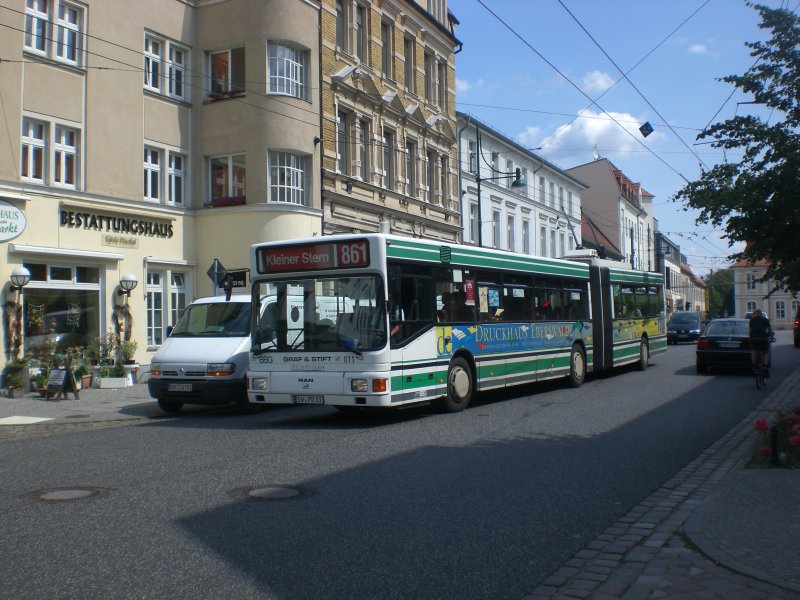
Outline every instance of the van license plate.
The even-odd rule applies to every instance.
[[[168,391],[173,392],[192,392],[192,383],[173,383],[168,385]]]
[[[293,404],[324,404],[324,396],[320,395],[293,395]]]

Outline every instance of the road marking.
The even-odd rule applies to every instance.
[[[12,417],[0,418],[0,425],[25,425],[38,423],[46,421],[53,420],[52,418],[31,417],[23,416],[10,416]]]

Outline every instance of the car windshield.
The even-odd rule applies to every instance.
[[[725,335],[748,336],[749,332],[748,323],[739,321],[712,321],[705,330],[705,335]]]
[[[347,277],[319,277],[276,282],[255,282],[252,293],[260,300],[261,309],[256,329],[253,333],[252,348],[257,353],[272,351],[338,351],[359,354],[363,351],[382,349],[387,343],[386,323],[387,319],[382,280],[374,275]]]
[[[251,308],[250,303],[240,302],[227,302],[221,299],[219,302],[194,304],[189,306],[171,332],[169,337],[243,337],[249,335]]]
[[[695,323],[699,321],[699,317],[695,314],[687,313],[677,313],[672,316],[671,323],[676,324],[688,324]]]

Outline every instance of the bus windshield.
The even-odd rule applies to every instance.
[[[317,277],[253,283],[253,293],[261,307],[257,324],[253,332],[252,348],[254,353],[273,351],[336,351],[357,353],[385,348],[387,340],[385,307],[382,279],[376,275]]]

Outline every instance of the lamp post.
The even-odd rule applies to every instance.
[[[11,290],[15,293],[13,301],[7,302],[5,306],[6,313],[6,317],[8,324],[8,332],[5,349],[7,358],[17,358],[20,349],[22,345],[22,308],[20,300],[20,294],[23,288],[30,282],[31,274],[27,268],[21,266],[14,269],[10,274]]]
[[[526,180],[521,177],[521,170],[518,166],[513,173],[504,172],[498,171],[492,166],[486,163],[492,173],[499,173],[499,175],[488,177],[481,177],[481,161],[484,160],[481,147],[481,138],[480,127],[476,122],[477,152],[478,156],[476,159],[476,173],[475,177],[477,185],[478,221],[478,246],[483,247],[483,239],[482,230],[483,226],[482,211],[481,182],[487,180],[513,179],[510,187],[517,188],[523,188],[527,186]]]

